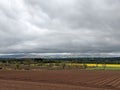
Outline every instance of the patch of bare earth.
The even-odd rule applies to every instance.
[[[43,70],[39,71],[0,71],[0,90],[35,90],[120,90],[120,71],[96,71],[78,70]]]

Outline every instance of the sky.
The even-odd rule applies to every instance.
[[[0,54],[17,53],[91,53],[100,53],[98,54],[105,53],[116,54],[120,53],[120,4],[120,0],[0,0]]]

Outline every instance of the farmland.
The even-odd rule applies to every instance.
[[[114,71],[108,70],[106,71],[102,70],[98,71],[94,70],[95,71],[87,70],[43,70],[35,71],[29,70],[31,71],[0,71],[0,90],[27,90],[25,89],[34,90],[119,90],[120,88],[120,71]]]
[[[119,60],[115,61],[113,61],[114,63],[102,61],[101,62],[91,61],[84,60],[84,62],[81,60],[75,61],[77,60],[54,60],[36,59],[38,60],[26,58],[24,59],[13,59],[1,60],[0,63],[0,90],[44,90],[119,90],[120,88],[120,65]]]

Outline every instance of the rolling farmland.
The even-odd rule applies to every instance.
[[[29,70],[31,71],[0,71],[0,90],[27,90],[25,89],[34,90],[119,90],[120,88],[120,71],[112,71],[106,70],[108,71],[102,70],[82,70],[43,70],[35,71]]]

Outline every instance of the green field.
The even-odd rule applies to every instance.
[[[1,60],[0,63],[0,70],[32,70],[45,69],[56,70],[67,69],[71,70],[72,69],[87,70],[120,70],[120,64],[118,63],[116,63],[112,64],[111,62],[107,63],[101,61],[100,63],[93,63],[89,61],[90,62],[85,61],[87,62],[83,61],[85,62],[80,62],[80,60],[77,61],[73,60],[69,61],[68,59],[68,61],[64,60],[40,60],[42,59],[38,60],[26,59],[22,59],[20,60]]]

